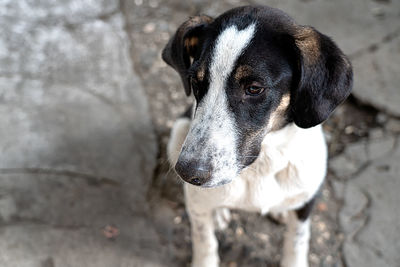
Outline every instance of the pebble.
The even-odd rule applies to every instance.
[[[174,221],[174,224],[180,224],[182,221],[182,217],[180,216],[176,216],[173,221]]]
[[[236,228],[235,233],[237,236],[242,236],[244,232],[244,229],[243,228],[239,226],[239,227]]]
[[[156,24],[152,22],[150,22],[146,24],[143,28],[143,32],[147,34],[154,32],[156,28]]]

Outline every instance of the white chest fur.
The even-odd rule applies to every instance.
[[[201,188],[185,183],[185,192],[187,208],[197,212],[204,212],[213,208],[225,207],[260,212],[264,214],[270,211],[277,212],[298,208],[314,196],[324,179],[326,171],[327,152],[324,137],[320,126],[308,129],[301,129],[294,125],[290,125],[281,130],[267,135],[263,140],[260,154],[255,162],[241,172],[231,183],[215,188]],[[179,147],[174,149],[179,152]]]

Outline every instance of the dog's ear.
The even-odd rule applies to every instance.
[[[172,67],[180,74],[185,90],[187,96],[189,96],[191,92],[190,82],[188,78],[187,71],[191,64],[193,59],[199,52],[201,48],[202,34],[205,26],[212,22],[213,18],[203,15],[201,16],[196,16],[192,17],[181,25],[177,30],[174,36],[170,40],[162,52],[162,57],[164,61]]]
[[[351,91],[353,76],[351,64],[347,58],[331,39],[310,27],[304,26],[298,26],[293,34],[295,49],[297,50],[298,64],[298,84],[294,85],[291,92],[291,108],[293,120],[299,127],[304,128],[312,127],[326,120],[336,107],[347,98]]]

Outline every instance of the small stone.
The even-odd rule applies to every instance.
[[[318,202],[317,208],[319,211],[324,212],[328,210],[328,208],[326,204],[327,203],[321,202],[319,204]]]
[[[244,233],[244,229],[243,228],[239,226],[239,227],[236,228],[235,233],[237,236],[242,236]]]
[[[348,134],[353,134],[355,130],[355,127],[350,125],[350,126],[345,127],[345,131],[344,129],[345,134],[350,135]]]
[[[324,232],[322,235],[324,239],[329,240],[330,236],[330,233],[328,232]]]
[[[320,260],[316,254],[312,253],[309,255],[310,262],[311,262],[318,265],[320,261]]]
[[[327,228],[325,223],[323,222],[319,222],[317,225],[317,229],[322,232],[323,231],[327,229],[325,228]]]
[[[325,258],[325,262],[328,263],[332,263],[333,259],[334,258],[330,255],[329,255]]]
[[[325,198],[329,198],[330,196],[330,191],[328,189],[324,189],[322,192],[322,194],[324,197]]]
[[[180,216],[176,216],[173,221],[174,221],[174,224],[180,224],[182,221],[182,217]]]
[[[143,32],[147,34],[154,32],[156,28],[156,24],[152,22],[150,22],[146,24],[143,28]]]
[[[271,239],[270,238],[267,234],[261,233],[256,233],[256,236],[261,240],[265,242],[267,242]]]

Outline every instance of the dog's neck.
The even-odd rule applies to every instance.
[[[318,137],[321,130],[320,126],[304,129],[299,127],[293,123],[291,123],[279,130],[268,133],[264,138],[261,145],[261,150],[256,161],[243,170],[242,173],[245,177],[250,171],[255,175],[273,174],[288,166],[289,163],[293,160],[297,160],[302,157],[303,153],[308,153],[304,151],[306,147],[312,148],[316,136]]]
[[[307,131],[309,129],[304,129],[300,128],[293,123],[289,123],[284,127],[278,130],[267,133],[263,139],[262,144],[262,148],[267,147],[273,147],[277,148],[280,147],[289,146],[291,142],[295,141],[294,138],[296,136],[300,133],[304,131]]]

